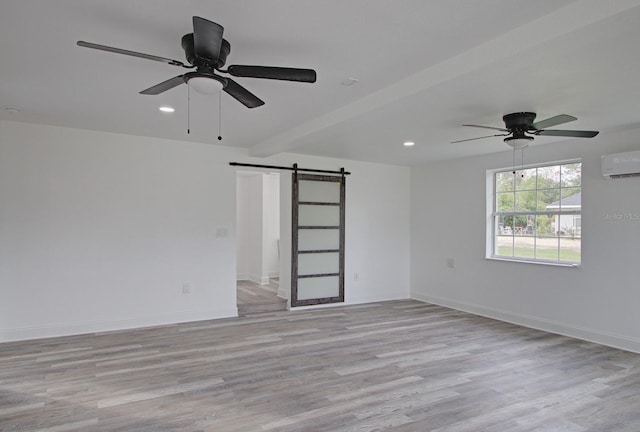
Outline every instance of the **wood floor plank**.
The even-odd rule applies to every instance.
[[[0,344],[0,431],[238,431],[328,431],[459,432],[472,431],[547,432],[640,431],[640,355],[414,301],[395,301],[296,312],[278,311],[229,319],[29,341]]]

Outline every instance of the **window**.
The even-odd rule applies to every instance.
[[[488,240],[489,258],[574,265],[581,264],[581,161],[572,161],[550,165],[529,166],[516,171],[508,170],[491,172],[492,180],[488,195],[492,202],[490,220],[487,234]]]

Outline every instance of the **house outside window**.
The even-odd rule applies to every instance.
[[[581,263],[581,161],[571,161],[560,163],[524,167],[518,170],[501,170],[490,172],[492,182],[488,182],[488,196],[491,210],[487,232],[487,258],[556,264],[576,265]]]

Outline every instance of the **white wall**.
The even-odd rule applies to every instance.
[[[236,224],[237,228],[237,280],[249,280],[261,284],[268,284],[270,277],[279,277],[279,258],[278,253],[280,200],[279,195],[279,175],[242,171],[237,174]]]
[[[266,217],[266,235],[264,248],[266,256],[266,271],[269,278],[279,277],[280,269],[279,247],[280,233],[280,182],[278,173],[273,173],[269,174],[264,174],[263,180],[264,184],[264,196],[263,201]]]
[[[235,289],[235,172],[226,165],[238,152],[206,145],[9,122],[2,122],[0,133],[0,341],[143,326],[237,315]],[[190,294],[183,294],[184,283],[189,284]]]
[[[237,192],[237,276],[238,280],[249,280],[259,283],[265,283],[266,266],[263,257],[263,246],[266,233],[264,208],[263,179],[263,174],[257,173],[249,175],[244,174],[238,175],[236,184]]]
[[[314,168],[335,169],[344,166],[353,172],[347,185],[346,271],[346,302],[352,303],[409,297],[409,168],[291,155],[262,159],[247,158],[244,151],[218,146],[10,122],[0,122],[0,341],[81,333],[231,316],[236,316],[236,170],[228,165],[230,161],[309,166]],[[183,294],[184,283],[190,284],[190,294]],[[359,281],[352,280],[354,272],[359,273]]]
[[[581,269],[485,260],[485,181],[487,169],[508,167],[511,163],[511,152],[420,166],[411,169],[411,297],[513,322],[640,352],[640,286],[638,282],[638,263],[640,239],[640,222],[639,218],[618,220],[608,219],[607,214],[640,214],[640,178],[605,180],[601,175],[600,158],[602,154],[640,148],[637,130],[614,134],[602,133],[594,140],[570,140],[548,145],[535,145],[525,150],[526,163],[545,162],[581,158],[583,163],[582,216],[583,256]],[[454,258],[455,268],[448,268],[445,261],[449,257]]]
[[[236,246],[237,256],[236,260],[237,272],[237,280],[249,280],[250,276],[250,266],[251,240],[251,233],[250,228],[238,229],[238,227],[248,227],[250,222],[249,219],[251,215],[250,206],[251,204],[249,186],[249,182],[245,175],[238,174],[236,178]]]

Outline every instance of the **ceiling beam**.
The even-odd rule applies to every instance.
[[[261,142],[250,148],[249,155],[256,157],[266,157],[283,152],[292,151],[299,147],[304,138],[315,133],[332,127],[388,105],[484,67],[503,61],[517,54],[531,56],[536,56],[536,47],[590,25],[640,6],[640,0],[617,0],[613,1],[591,0],[580,0],[545,16],[541,17],[474,48],[428,68],[333,111]]]

